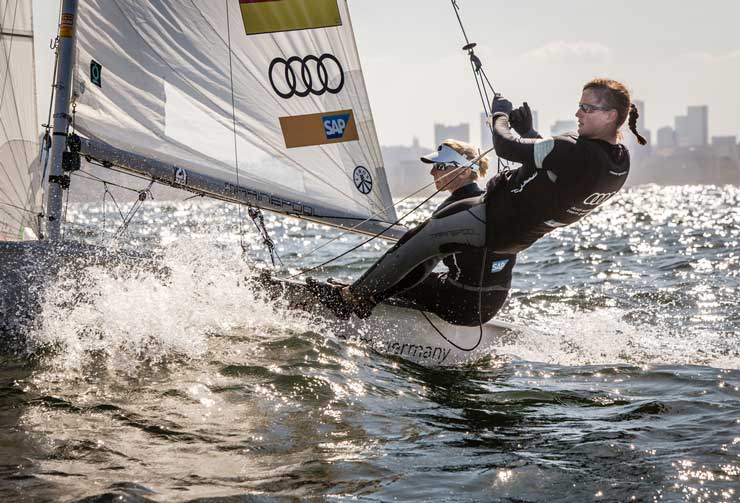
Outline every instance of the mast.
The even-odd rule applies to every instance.
[[[73,65],[74,61],[75,28],[78,0],[63,0],[62,11],[58,33],[58,41],[59,61],[56,81],[54,84],[55,94],[52,141],[48,182],[48,194],[46,212],[47,223],[46,223],[48,239],[54,241],[61,240],[61,222],[64,190],[69,187],[69,178],[64,173],[62,159],[66,147],[68,130],[71,120],[69,113],[69,107]]]

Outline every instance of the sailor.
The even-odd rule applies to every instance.
[[[476,250],[480,253],[515,254],[527,248],[552,230],[574,223],[614,196],[624,184],[631,166],[627,148],[618,142],[621,138],[620,129],[629,117],[629,126],[641,145],[646,143],[636,128],[638,113],[624,84],[611,79],[594,79],[584,85],[576,113],[579,132],[543,139],[531,128],[531,116],[526,105],[513,112],[511,103],[498,95],[493,103],[493,128],[494,146],[499,157],[522,164],[519,168],[502,171],[488,182],[485,196],[462,199],[436,212],[399,246],[394,246],[353,284],[338,291],[335,299],[325,296],[323,302],[335,310],[350,309],[360,317],[369,315],[375,305],[411,272],[430,259],[464,251]],[[511,132],[510,115],[520,136],[516,138]]]
[[[507,297],[511,284],[512,269],[516,259],[516,254],[499,254],[491,252],[484,248],[473,248],[464,251],[433,257],[415,268],[398,283],[375,298],[375,302],[390,297],[397,297],[411,301],[422,310],[433,313],[452,324],[470,326],[476,326],[489,320],[501,309]],[[438,146],[436,151],[420,158],[422,162],[431,165],[430,173],[438,190],[446,191],[451,194],[437,208],[433,214],[438,214],[453,203],[463,199],[480,198],[484,193],[476,182],[479,177],[484,177],[489,167],[489,162],[475,147],[460,141],[448,139]],[[406,233],[395,246],[399,248],[421,230],[417,227]],[[441,261],[448,270],[440,273],[432,271]]]

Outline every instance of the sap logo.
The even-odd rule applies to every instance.
[[[324,116],[322,119],[327,139],[337,139],[342,138],[350,118],[350,114],[339,114],[341,115]]]
[[[491,273],[496,273],[500,272],[505,268],[509,261],[509,259],[503,259],[505,260],[500,260],[492,262],[491,267]]]
[[[617,192],[612,192],[610,193],[596,193],[592,194],[586,198],[583,202],[583,204],[594,206],[600,205],[601,204],[613,196]]]

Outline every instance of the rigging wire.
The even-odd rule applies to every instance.
[[[239,173],[238,146],[237,128],[235,110],[235,98],[233,78],[232,50],[231,46],[230,25],[230,17],[229,0],[225,0],[227,32],[227,41],[229,56],[229,70],[233,128],[234,148],[236,179],[236,186],[240,188]],[[241,205],[238,206],[239,234],[240,244],[243,254],[246,254],[247,248],[244,239],[243,218]],[[274,266],[274,258],[272,258],[272,248],[270,248],[271,256]],[[268,237],[267,239],[271,242]]]
[[[458,4],[458,0],[450,0],[466,44],[462,49],[467,52],[485,114],[487,118],[486,123],[492,136],[493,133],[493,126],[491,122],[492,112],[492,97],[495,98],[501,96],[495,89],[484,69],[482,62],[473,49],[478,45],[474,42],[470,42],[460,14],[460,8]],[[502,168],[507,168],[510,166],[499,157],[497,164],[497,171],[501,171]]]
[[[305,274],[319,269],[345,256],[377,238],[409,216],[429,201],[454,181],[455,177],[450,177],[450,180],[446,182],[444,186],[436,191],[401,217],[382,230],[358,244],[337,256],[318,265],[301,271],[288,277],[287,279],[292,279]],[[485,152],[465,166],[459,166],[449,172],[451,173],[443,175],[442,179],[453,174],[458,173],[462,170],[470,167],[487,154],[490,150]]]
[[[473,51],[477,44],[470,42],[464,27],[460,14],[460,9],[457,0],[451,0],[451,2],[466,43],[462,50],[467,51],[485,113],[487,118],[486,123],[489,127],[491,134],[493,134],[493,127],[491,123],[492,111],[492,102],[488,94],[486,86],[490,89],[494,97],[500,96],[495,90],[491,82],[486,74],[481,61]],[[479,335],[476,344],[471,348],[464,348],[451,341],[432,321],[423,310],[418,309],[427,321],[432,327],[444,340],[457,349],[463,351],[472,351],[479,347],[482,341],[483,335],[482,304],[482,292],[483,282],[488,251],[484,247],[483,259],[480,272],[478,303],[479,327]],[[500,171],[502,167],[502,161],[499,156],[496,170]]]

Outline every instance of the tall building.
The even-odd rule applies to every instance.
[[[676,146],[676,140],[674,130],[670,126],[666,126],[661,128],[657,131],[657,147],[660,149],[668,148],[672,148]]]
[[[563,134],[569,132],[575,132],[577,129],[577,122],[572,120],[557,120],[551,127],[551,135],[554,136]]]
[[[490,149],[492,146],[492,133],[491,129],[488,124],[488,118],[486,112],[481,112],[480,131],[481,137],[480,144],[480,148],[484,151]]]
[[[466,142],[469,142],[469,123],[462,123],[455,126],[448,126],[441,124],[434,124],[435,134],[435,147],[442,143],[446,139],[454,139]]]
[[[675,117],[675,125],[676,145],[682,147],[696,147],[708,145],[708,106],[704,105],[698,106],[689,106],[687,110],[687,115]]]

